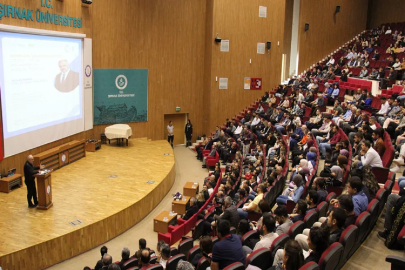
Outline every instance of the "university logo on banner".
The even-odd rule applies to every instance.
[[[143,122],[148,120],[148,70],[144,69],[94,69],[94,125],[136,122]]]

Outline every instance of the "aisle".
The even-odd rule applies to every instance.
[[[139,223],[121,235],[87,252],[58,264],[48,268],[49,270],[72,269],[83,269],[84,266],[94,267],[100,258],[100,248],[104,245],[108,247],[108,254],[112,255],[114,261],[121,261],[121,252],[123,247],[128,247],[132,256],[138,248],[138,238],[146,238],[149,248],[156,249],[157,239],[157,234],[153,230],[153,218],[164,210],[171,210],[172,193],[173,194],[178,191],[182,192],[183,187],[185,182],[190,181],[196,181],[202,184],[203,180],[208,174],[207,170],[201,168],[201,162],[195,159],[195,153],[191,151],[184,146],[175,146],[174,150],[175,156],[176,175],[175,182],[169,193],[165,196],[157,207],[146,217]],[[114,196],[119,196],[119,194],[115,194]]]

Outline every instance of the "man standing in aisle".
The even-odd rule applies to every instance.
[[[46,166],[42,165],[34,167],[33,164],[34,159],[32,155],[29,155],[26,162],[24,166],[24,171],[25,183],[27,187],[27,195],[28,207],[31,208],[35,208],[38,204],[36,186],[35,181],[35,177],[34,175],[38,173],[38,169],[44,169],[45,167]],[[31,200],[33,197],[34,203],[34,205]]]
[[[169,125],[167,126],[168,134],[168,141],[171,145],[173,149],[174,132],[174,127],[171,120],[170,122],[169,120]]]

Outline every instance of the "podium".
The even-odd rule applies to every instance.
[[[38,204],[37,209],[44,210],[46,210],[53,206],[52,199],[52,189],[51,172],[53,171],[49,171],[45,173],[39,173],[35,175],[37,179]]]

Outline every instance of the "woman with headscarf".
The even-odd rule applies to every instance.
[[[342,186],[343,177],[345,172],[346,167],[348,163],[348,160],[346,156],[340,155],[339,156],[337,160],[337,165],[331,167],[331,173],[330,180],[332,180],[332,182],[333,186]]]
[[[308,169],[309,164],[308,164],[309,162],[305,159],[301,159],[299,164],[295,167],[293,167],[291,171],[292,171],[291,174],[290,179],[290,183],[292,183],[293,179],[294,176],[302,170],[302,168],[306,168]]]
[[[286,205],[288,200],[294,201],[294,203],[298,203],[297,202],[301,197],[303,193],[304,189],[304,182],[302,176],[299,174],[298,174],[294,176],[292,180],[295,185],[295,189],[292,189],[288,188],[285,190],[289,190],[289,194],[287,195],[280,195],[276,200],[277,204],[280,205]]]
[[[317,154],[313,152],[309,151],[311,152],[308,152],[306,158],[307,156],[308,163],[308,167],[310,171],[310,174],[312,174],[312,172],[316,164],[316,160]]]

